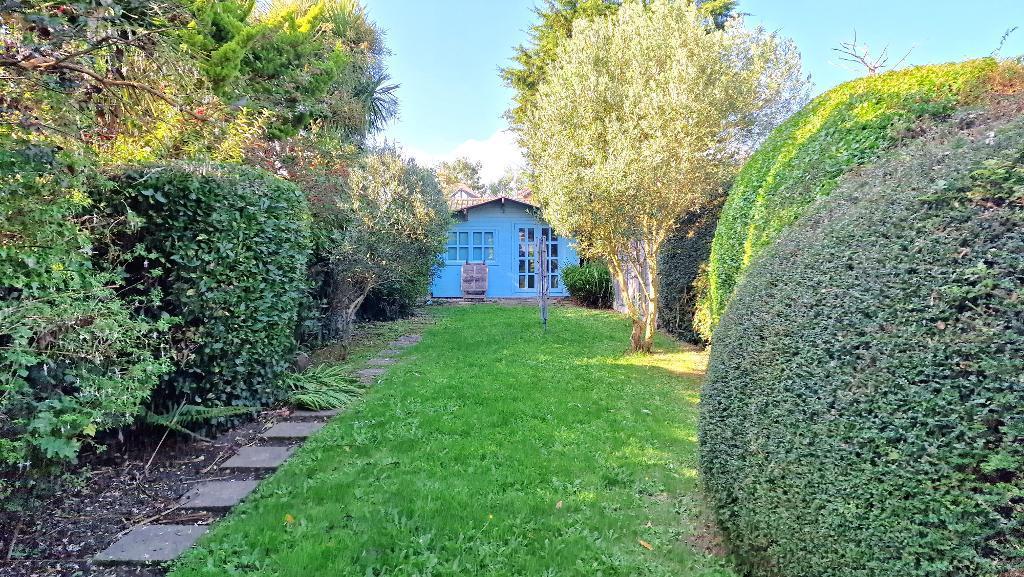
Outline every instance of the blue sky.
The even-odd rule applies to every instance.
[[[513,94],[501,81],[497,69],[508,64],[517,44],[524,42],[534,17],[531,10],[536,0],[364,0],[369,16],[385,31],[387,44],[393,53],[388,62],[393,79],[400,84],[401,117],[388,128],[383,137],[397,142],[426,165],[458,156],[467,156],[484,162],[486,179],[498,178],[505,168],[522,162],[503,117]],[[747,24],[765,26],[793,39],[802,53],[805,71],[811,75],[817,93],[861,74],[838,60],[831,48],[852,37],[856,28],[859,40],[876,52],[888,44],[894,62],[913,46],[907,64],[944,62],[988,55],[997,47],[1004,31],[1018,24],[1022,28],[1010,36],[1003,55],[1024,55],[1024,0],[756,0],[741,0],[740,10],[749,14]]]

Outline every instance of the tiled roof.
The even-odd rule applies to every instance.
[[[494,202],[499,202],[503,203],[510,202],[521,204],[529,207],[538,208],[538,206],[530,201],[518,198],[514,198],[506,196],[492,196],[469,199],[449,199],[449,205],[453,211],[459,211],[466,210]]]

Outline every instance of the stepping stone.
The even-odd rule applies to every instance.
[[[371,382],[380,376],[386,373],[386,369],[382,368],[369,368],[358,371],[357,374],[362,382],[366,383]]]
[[[321,429],[325,424],[321,422],[282,422],[275,425],[268,430],[262,433],[263,437],[269,439],[305,439]]]
[[[389,346],[395,347],[406,348],[414,345],[420,342],[423,338],[419,335],[406,335],[389,344]]]
[[[231,458],[219,467],[223,469],[275,469],[287,459],[294,452],[294,447],[265,446],[263,447],[243,447]]]
[[[396,349],[388,349],[383,351],[379,354],[383,357],[395,357],[401,355],[403,351]]]
[[[291,414],[291,418],[302,419],[327,419],[332,418],[341,413],[341,409],[331,409],[329,410],[316,411],[304,410],[296,410]]]
[[[368,361],[368,364],[374,366],[385,366],[394,365],[396,362],[396,360],[391,358],[375,358]]]
[[[135,528],[93,558],[95,562],[101,564],[147,564],[165,562],[174,560],[195,543],[198,538],[208,531],[208,527],[191,525],[150,525]]]
[[[179,508],[212,511],[222,511],[227,510],[236,505],[252,492],[258,485],[258,481],[253,480],[249,481],[213,481],[201,484],[184,495],[179,501]]]

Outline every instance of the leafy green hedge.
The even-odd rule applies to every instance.
[[[601,262],[591,262],[581,265],[572,265],[564,267],[561,272],[562,278],[571,297],[581,305],[593,308],[611,308],[613,304],[614,294],[611,275],[607,265]]]
[[[715,334],[708,380],[702,395],[701,470],[729,546],[745,575],[841,577],[998,577],[1024,572],[1024,189],[1024,123],[1018,122],[989,143],[986,136],[994,128],[965,116],[963,134],[947,129],[850,178],[786,232],[747,272]]]
[[[873,161],[885,150],[905,136],[912,135],[920,118],[947,116],[960,105],[973,100],[986,90],[988,81],[999,65],[993,58],[960,63],[918,67],[860,79],[842,85],[820,96],[773,132],[766,142],[749,160],[738,175],[721,215],[712,246],[706,292],[701,297],[699,316],[713,329],[729,302],[736,284],[755,257],[775,240],[782,230],[801,216],[810,203],[834,190],[840,177],[854,167]]]
[[[83,444],[99,432],[130,423],[169,365],[153,356],[167,323],[151,323],[140,317],[111,288],[117,278],[93,268],[90,257],[94,245],[85,224],[97,224],[90,211],[91,200],[84,190],[95,175],[80,158],[56,153],[54,148],[9,141],[0,151],[0,405],[0,510],[24,505],[21,498],[49,475],[58,482],[57,468],[75,460]]]
[[[157,409],[167,410],[182,402],[203,405],[260,405],[274,402],[287,393],[278,384],[280,375],[294,361],[299,308],[308,291],[307,264],[311,248],[308,229],[309,215],[305,197],[295,185],[255,168],[178,163],[132,168],[112,177],[117,186],[104,200],[113,216],[124,216],[134,224],[118,248],[132,251],[125,267],[125,285],[156,295],[147,312],[153,317],[174,316],[182,322],[174,329],[171,355],[177,367],[154,396]]]
[[[660,291],[659,308],[659,323],[668,332],[679,338],[692,343],[705,343],[702,331],[694,327],[700,327],[700,320],[694,320],[701,283],[706,276],[705,270],[718,217],[725,197],[718,201],[710,203],[705,209],[687,216],[680,222],[675,234],[667,241],[659,256]]]

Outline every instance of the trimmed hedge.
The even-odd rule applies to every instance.
[[[798,218],[815,199],[829,195],[836,187],[840,177],[855,167],[873,161],[885,150],[915,131],[920,119],[946,117],[962,104],[974,101],[986,91],[999,64],[992,58],[960,63],[917,67],[864,78],[844,84],[820,96],[774,131],[739,173],[721,215],[714,238],[708,270],[707,290],[701,297],[699,316],[707,320],[704,337],[708,338],[728,304],[736,284],[755,257],[778,237],[779,233]]]
[[[706,342],[702,331],[696,328],[702,326],[700,319],[695,319],[698,297],[700,293],[718,217],[724,201],[724,197],[710,204],[703,210],[689,215],[680,222],[677,231],[666,243],[659,256],[660,291],[659,308],[659,323],[663,329],[677,337],[688,342],[701,344]]]
[[[308,206],[302,192],[295,185],[255,168],[220,165],[178,163],[129,169],[112,177],[117,186],[106,198],[107,209],[136,223],[118,247],[132,259],[125,265],[125,285],[153,293],[152,306],[145,312],[156,318],[168,315],[181,319],[173,331],[171,356],[176,367],[153,396],[157,410],[168,410],[183,402],[207,406],[271,404],[287,394],[279,385],[279,377],[295,360],[298,312],[308,293],[307,264],[311,249]]]
[[[613,307],[614,293],[611,274],[606,264],[594,261],[581,265],[571,265],[564,267],[561,271],[562,279],[572,299],[581,305],[592,308],[607,309]]]
[[[748,270],[716,332],[708,379],[702,395],[701,469],[723,533],[742,573],[753,576],[882,577],[998,577],[1024,572],[1024,173],[1024,123],[1018,121],[991,140],[986,137],[996,124],[975,126],[969,114],[959,120],[963,133],[946,129],[851,177],[789,230]]]

